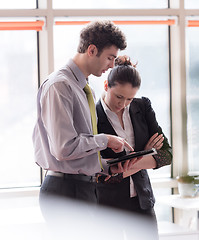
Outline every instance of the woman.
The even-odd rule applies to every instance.
[[[155,200],[146,168],[147,169],[155,169],[171,164],[172,158],[171,148],[157,121],[149,99],[144,97],[140,98],[135,98],[135,96],[140,87],[141,79],[139,74],[127,56],[117,57],[115,61],[115,66],[111,71],[104,85],[105,93],[99,101],[96,106],[98,118],[98,132],[117,135],[123,138],[132,145],[135,151],[139,151],[154,148],[157,150],[157,154],[152,156],[147,156],[135,161],[127,161],[124,165],[120,164],[109,168],[109,175],[120,173],[118,179],[116,177],[114,181],[109,180],[103,184],[106,184],[106,188],[101,188],[103,183],[98,184],[98,193],[100,203],[106,205],[122,209],[138,212],[155,218],[155,214],[153,209]],[[125,150],[119,154],[114,152],[108,148],[100,152],[103,159],[118,157],[127,153]]]

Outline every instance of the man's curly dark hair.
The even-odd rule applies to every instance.
[[[90,44],[94,44],[97,47],[98,51],[98,56],[100,55],[103,49],[109,47],[113,45],[115,45],[118,49],[123,50],[127,47],[126,38],[122,31],[112,22],[108,20],[105,21],[95,21],[90,23],[84,28],[82,30],[80,34],[80,40],[79,45],[77,51],[80,53],[85,53],[87,49]]]

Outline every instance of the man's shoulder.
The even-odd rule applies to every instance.
[[[67,85],[71,85],[75,77],[74,76],[71,72],[68,66],[66,65],[64,66],[58,70],[51,73],[46,79],[44,83],[47,88],[54,84],[59,83],[63,83]]]
[[[42,83],[41,87],[40,87],[42,91],[41,96],[46,96],[46,95],[53,86],[53,91],[62,92],[62,91],[67,92],[67,88],[70,93],[73,85],[73,77],[74,76],[70,75],[69,70],[65,67],[66,68],[62,68],[57,71],[54,72],[49,75],[46,80]]]
[[[71,71],[69,67],[67,66],[69,65],[64,65],[63,67],[49,75],[48,79],[49,81],[49,82],[53,83],[57,82],[61,82],[65,81],[69,83],[73,78],[74,80],[74,76]]]

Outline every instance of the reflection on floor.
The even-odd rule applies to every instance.
[[[45,221],[41,213],[39,206],[38,195],[33,196],[19,197],[0,197],[0,239],[5,240],[17,239],[24,240],[56,240],[55,235],[51,234],[51,230]],[[166,222],[158,222],[159,230],[160,240],[186,240],[184,239],[192,240],[199,239],[198,233],[189,231],[178,226],[174,224]],[[106,229],[111,229],[110,232],[104,232],[105,228],[100,226],[98,220],[100,218],[100,214],[103,216],[103,210],[94,215],[96,221],[94,225],[90,227],[93,229],[93,226],[97,226],[96,229],[94,227],[94,236],[98,230],[97,234],[101,236],[105,234],[106,238],[124,240],[131,239],[136,239],[135,236],[132,238],[132,235],[128,234],[128,231],[122,230],[122,232],[118,232],[118,226],[115,230],[111,225]],[[70,231],[72,235],[70,240],[83,239],[88,239],[88,231],[85,238],[81,236],[85,228],[79,228],[81,229],[79,233],[78,232],[77,228],[72,229],[70,227]],[[68,222],[63,224],[63,228],[67,229],[67,226],[71,226],[71,222],[75,224],[72,225],[78,224],[77,218],[73,219],[69,217],[71,213],[69,209],[68,215],[66,218]],[[86,220],[86,217],[80,214],[81,219],[79,220],[79,224],[84,224]],[[110,216],[110,221],[105,222],[113,222]],[[132,226],[132,221],[129,225]],[[94,239],[93,236],[89,239]],[[79,234],[79,238],[76,236]],[[69,239],[64,237],[63,239]],[[141,240],[140,238],[137,239]]]

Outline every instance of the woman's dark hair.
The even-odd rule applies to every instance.
[[[93,44],[97,47],[98,51],[98,55],[100,55],[103,49],[110,46],[115,45],[118,49],[123,50],[125,49],[127,45],[125,36],[119,28],[110,21],[106,20],[108,21],[96,21],[92,22],[89,24],[84,28],[82,30],[80,34],[80,40],[79,45],[77,51],[80,53],[85,53],[88,48],[89,45]]]
[[[125,55],[126,56],[120,56],[115,59],[115,66],[111,71],[108,76],[108,87],[110,87],[110,88],[116,85],[117,83],[122,84],[130,83],[134,89],[135,87],[139,88],[141,84],[141,78],[136,68],[137,62],[136,64],[132,64],[129,57]]]

